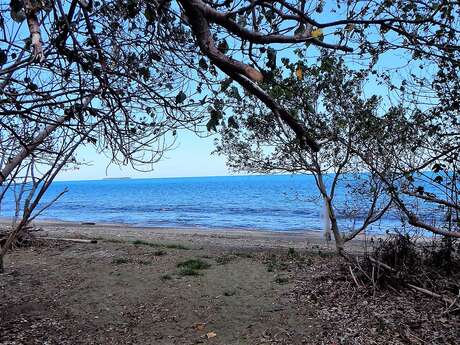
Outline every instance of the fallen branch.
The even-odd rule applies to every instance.
[[[349,266],[349,269],[353,279],[358,288],[360,288],[361,287],[356,278],[354,274],[353,270],[351,266]]]
[[[451,304],[452,305],[456,303],[456,300],[433,292],[424,288],[419,287],[411,284],[408,284],[406,285],[415,290],[423,293],[427,295],[441,299],[446,302]]]
[[[369,256],[369,260],[373,263],[380,266],[393,272],[396,272],[397,270],[384,263],[373,258]]]
[[[48,240],[63,241],[79,243],[89,243],[94,244],[98,242],[96,239],[80,239],[66,238],[62,238],[44,237],[37,237],[40,239]]]

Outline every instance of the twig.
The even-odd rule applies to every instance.
[[[361,287],[357,280],[351,267],[350,265],[349,268],[349,269],[353,279],[358,288],[360,288]]]
[[[457,296],[453,301],[446,309],[441,315],[444,315],[449,313],[453,311],[459,310],[460,308],[458,308],[451,310],[452,307],[459,301],[460,297],[460,290],[459,288],[459,292]]]
[[[39,239],[51,240],[62,241],[72,242],[81,243],[89,243],[94,244],[98,242],[96,239],[79,239],[65,238],[61,238],[43,237],[36,237]]]
[[[397,270],[384,263],[377,260],[369,256],[369,260],[375,264],[387,269],[393,272],[396,272]]]
[[[406,285],[415,290],[423,293],[427,295],[441,299],[446,302],[452,304],[450,305],[454,305],[456,301],[456,299],[452,299],[448,297],[438,294],[424,288],[419,287],[411,284],[408,284]]]

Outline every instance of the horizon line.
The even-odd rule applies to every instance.
[[[97,181],[130,180],[134,180],[157,179],[170,179],[193,178],[207,178],[230,177],[246,177],[269,176],[278,176],[301,175],[312,175],[307,173],[278,173],[280,172],[271,174],[269,173],[264,174],[258,173],[251,174],[219,175],[214,175],[192,176],[180,176],[158,177],[132,177],[128,176],[110,177],[105,177],[90,179],[61,180],[56,180],[53,182],[72,182]]]

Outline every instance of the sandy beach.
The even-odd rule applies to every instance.
[[[322,233],[317,231],[291,232],[233,229],[228,228],[222,229],[187,228],[151,227],[142,227],[125,224],[119,224],[84,222],[71,222],[47,220],[40,220],[33,223],[34,228],[40,230],[36,233],[38,237],[88,238],[129,241],[138,240],[172,242],[183,244],[194,248],[209,247],[227,249],[237,249],[241,248],[254,249],[260,249],[293,248],[297,249],[334,251],[334,244],[326,242]],[[347,245],[355,251],[361,251],[365,249],[365,235],[361,235]],[[4,219],[0,219],[0,227],[7,227],[11,224]],[[368,241],[382,236],[367,236]]]
[[[16,250],[6,257],[6,272],[0,275],[0,345],[29,344],[207,344],[235,345],[244,344],[407,344],[409,339],[423,339],[429,343],[454,344],[459,335],[458,318],[439,318],[433,310],[443,311],[443,302],[412,291],[374,291],[364,286],[357,286],[346,272],[349,268],[324,241],[319,233],[278,233],[254,231],[141,228],[112,224],[97,224],[93,225],[64,222],[36,222],[36,227],[42,229],[36,235],[55,239],[40,239],[32,246]],[[79,243],[64,241],[56,238],[74,238],[97,239],[97,243]],[[363,241],[357,240],[353,246],[362,248]]]

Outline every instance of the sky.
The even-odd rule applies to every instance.
[[[162,160],[153,166],[153,170],[145,172],[137,171],[129,166],[118,166],[114,164],[110,164],[110,159],[103,154],[97,153],[91,148],[87,146],[80,149],[77,154],[78,158],[82,159],[90,164],[82,166],[77,170],[73,170],[63,171],[58,175],[57,180],[95,180],[109,177],[110,178],[124,177],[139,178],[185,177],[204,176],[226,176],[232,174],[226,167],[224,157],[210,154],[214,150],[213,137],[201,138],[190,132],[180,132],[178,136],[177,144],[175,149],[166,153]],[[378,64],[381,69],[394,68],[399,65],[405,60],[392,53],[388,58],[384,54]],[[365,94],[369,96],[376,93],[382,96],[386,93],[384,87],[371,83],[365,90]],[[293,53],[289,50],[283,53],[289,57]],[[281,53],[277,59],[279,64]],[[327,19],[336,19],[330,14],[331,18]],[[329,13],[326,9],[325,13]]]
[[[162,160],[154,165],[154,170],[146,172],[137,171],[128,166],[118,166],[113,164],[109,165],[110,160],[103,154],[98,153],[88,147],[81,148],[78,153],[78,158],[84,160],[90,164],[79,167],[77,170],[61,171],[56,180],[64,181],[79,180],[95,180],[105,178],[129,177],[134,178],[152,178],[175,177],[216,176],[226,176],[231,174],[225,164],[225,158],[215,154],[210,155],[214,148],[213,137],[201,138],[190,132],[179,133],[177,143],[175,149],[166,153]]]

